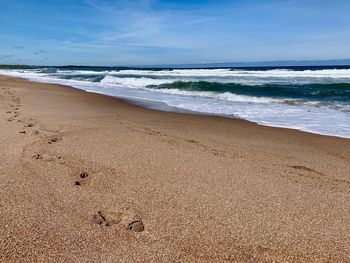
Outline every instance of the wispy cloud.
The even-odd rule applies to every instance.
[[[34,53],[36,55],[40,55],[46,53],[46,51],[44,50],[40,50]]]
[[[285,59],[348,57],[350,41],[348,11],[350,2],[345,0],[334,1],[302,0],[268,0],[264,1],[244,0],[202,0],[177,1],[173,0],[81,0],[43,1],[37,6],[25,1],[1,1],[0,15],[1,26],[0,41],[2,54],[22,54],[12,58],[13,62],[20,57],[25,61],[30,58],[40,62],[46,57],[50,57],[49,61],[53,63],[119,64],[182,63]]]
[[[99,50],[112,48],[115,46],[114,45],[106,43],[97,42],[89,41],[90,42],[84,41],[79,41],[63,40],[51,39],[46,42],[49,43],[52,47],[53,49],[58,50],[64,50],[80,52],[86,52]]]
[[[175,9],[171,10],[164,9],[160,10],[153,7],[155,1],[147,0],[125,1],[118,1],[112,4],[101,1],[95,1],[92,0],[85,2],[95,9],[101,19],[100,23],[104,24],[103,31],[95,35],[95,40],[101,42],[113,44],[123,45],[131,47],[144,47],[182,49],[192,49],[204,44],[203,42],[199,42],[192,38],[181,29],[190,27],[189,26],[200,25],[214,18],[201,16],[192,12],[187,13],[183,10],[180,12]]]
[[[0,60],[4,60],[15,57],[15,54],[9,54],[5,55],[0,55]]]

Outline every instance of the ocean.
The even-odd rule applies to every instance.
[[[185,112],[223,116],[248,120],[263,125],[296,129],[319,134],[350,138],[350,67],[308,67],[274,68],[200,68],[190,69],[148,68],[71,67],[45,67],[26,69],[1,69],[0,74],[18,77],[40,82],[64,84],[90,92],[99,93],[125,99],[143,106],[161,110]]]

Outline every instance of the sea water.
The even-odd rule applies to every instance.
[[[26,78],[35,81],[68,85],[76,88],[126,99],[137,102],[141,102],[144,106],[159,109],[186,112],[186,111],[244,119],[264,125],[289,128],[321,134],[350,138],[350,68],[345,68],[278,68],[251,68],[171,69],[165,68],[149,69],[137,68],[127,69],[119,68],[69,67],[43,67],[30,69],[0,69],[0,74]]]

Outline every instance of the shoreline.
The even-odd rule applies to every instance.
[[[113,98],[117,100],[123,101],[132,105],[143,108],[162,112],[166,112],[180,114],[187,114],[192,115],[214,117],[223,118],[236,121],[236,120],[243,121],[257,125],[261,126],[266,127],[296,131],[317,135],[338,138],[346,139],[350,139],[350,137],[346,137],[344,136],[327,134],[319,133],[311,131],[301,130],[298,128],[285,127],[276,125],[259,123],[257,122],[241,118],[234,116],[215,114],[201,112],[188,110],[170,106],[162,102],[154,101],[153,100],[152,104],[147,105],[145,101],[148,101],[145,99],[137,99],[120,97],[91,91],[87,91],[83,89],[63,84],[55,83],[51,83],[34,80],[29,79],[24,77],[16,77],[5,75],[0,75],[0,77],[6,77],[16,79],[20,79],[28,81],[35,83],[39,83],[51,85],[57,85],[68,88],[82,91],[87,93],[91,93],[99,95]]]
[[[0,262],[117,262],[165,262],[346,262],[350,260],[350,225],[350,139],[310,133],[292,129],[265,126],[244,120],[237,120],[224,117],[158,111],[131,104],[125,100],[57,84],[47,84],[5,76],[0,76],[0,181]]]

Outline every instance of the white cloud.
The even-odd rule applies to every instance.
[[[96,42],[108,43],[119,46],[122,45],[132,47],[169,48],[172,49],[193,49],[207,44],[194,37],[193,32],[190,34],[182,31],[190,26],[200,25],[214,18],[210,17],[205,18],[194,13],[195,12],[172,10],[156,10],[152,5],[154,1],[148,0],[124,1],[116,1],[113,5],[100,1],[88,0],[87,4],[97,10],[96,16],[102,19],[98,22],[104,26],[102,32],[97,32],[94,36]]]

